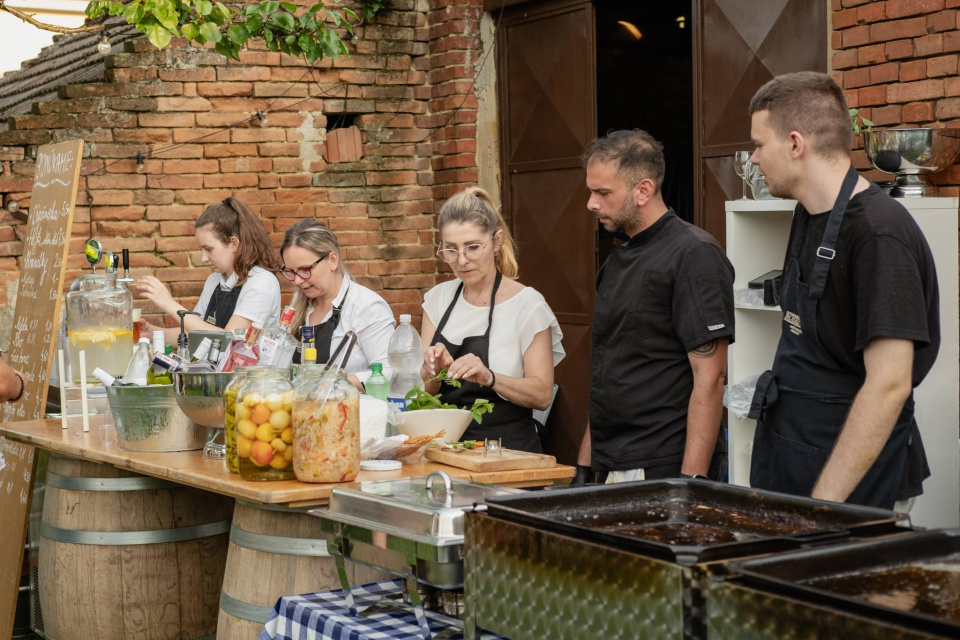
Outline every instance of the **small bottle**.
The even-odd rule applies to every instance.
[[[209,355],[207,359],[215,368],[218,363],[220,358],[221,352],[221,339],[214,339],[211,346]]]
[[[388,344],[388,359],[392,372],[388,401],[402,411],[406,409],[407,404],[405,396],[412,388],[421,384],[420,369],[423,363],[423,346],[418,333],[411,323],[411,316],[403,313],[400,317],[400,324],[395,330]]]
[[[183,371],[190,373],[203,373],[214,372],[215,366],[208,361],[208,357],[212,346],[212,341],[210,337],[205,337],[198,346],[189,362],[183,366]]]
[[[128,363],[122,379],[126,385],[146,386],[148,383],[148,372],[151,365],[149,349],[150,347],[150,341],[146,338],[142,338],[136,346],[132,356]]]
[[[308,365],[312,364],[316,364],[317,356],[317,352],[316,348],[312,346],[312,343],[307,343],[311,345],[304,348],[303,353],[302,363]]]
[[[259,360],[260,352],[257,343],[263,326],[258,323],[253,323],[247,332],[244,342],[237,345],[233,348],[230,355],[224,365],[222,372],[231,372],[238,366],[257,366]]]
[[[182,370],[184,364],[182,360],[172,354],[155,354],[153,361],[154,364],[163,368],[169,373],[175,373]]]
[[[372,373],[364,385],[367,395],[376,398],[380,400],[387,401],[390,388],[390,381],[386,379],[382,372],[382,363],[376,362],[371,364],[371,369]]]
[[[168,371],[159,365],[153,364],[148,371],[147,384],[171,384],[172,380]],[[155,330],[152,335],[153,337],[153,356],[166,353],[165,338],[163,330]],[[172,346],[168,346],[172,351]]]
[[[101,368],[97,367],[93,371],[91,375],[99,381],[106,387],[131,387],[142,386],[136,384],[126,383],[119,379],[115,378]]]
[[[290,328],[295,312],[294,306],[286,306],[280,318],[279,324],[264,330],[261,335],[259,344],[260,348],[260,358],[259,365],[264,366],[273,366],[279,368],[285,368],[290,366],[294,354],[298,345],[297,341],[290,335]]]
[[[224,367],[234,349],[244,342],[247,334],[247,329],[238,328],[233,330],[230,341],[221,352],[219,360],[216,367],[216,371],[220,372],[224,371]]]

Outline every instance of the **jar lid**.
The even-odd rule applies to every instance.
[[[365,460],[360,463],[361,470],[376,471],[387,471],[398,470],[402,468],[402,463],[397,460]]]

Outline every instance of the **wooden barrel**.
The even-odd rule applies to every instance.
[[[219,595],[226,558],[232,499],[162,480],[135,474],[108,465],[51,456],[47,474],[40,543],[39,575],[44,634],[52,640],[168,640],[189,640],[215,638]]]
[[[320,528],[320,519],[305,512],[310,508],[291,508],[274,505],[263,505],[237,500],[235,508],[220,606],[218,637],[233,640],[255,640],[273,611],[274,604],[282,596],[342,588],[333,558],[328,555]],[[392,578],[379,571],[348,563],[347,574],[351,585],[365,584]]]

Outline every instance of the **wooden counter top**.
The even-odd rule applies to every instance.
[[[228,472],[223,460],[203,459],[200,451],[147,453],[124,451],[115,445],[106,447],[101,444],[99,435],[100,415],[90,418],[90,431],[84,434],[80,417],[68,419],[68,429],[62,429],[60,420],[54,419],[8,423],[0,426],[0,436],[73,457],[110,464],[117,467],[232,497],[268,504],[284,504],[292,506],[322,505],[328,502],[332,489],[340,484],[308,484],[297,481],[253,482]],[[512,486],[540,486],[552,484],[554,480],[574,477],[574,467],[561,465],[551,468],[480,473],[467,471],[439,463],[426,462],[405,466],[399,471],[381,472],[360,471],[357,482],[423,476],[438,469],[447,472],[451,477],[485,483]]]

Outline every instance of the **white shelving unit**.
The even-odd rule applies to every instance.
[[[957,198],[912,198],[900,200],[920,226],[934,255],[940,287],[941,345],[936,364],[915,393],[916,413],[932,474],[924,484],[924,492],[911,513],[911,519],[917,525],[931,527],[957,527],[960,523],[960,450],[957,445],[960,422],[960,311],[958,307],[958,205]],[[782,266],[796,202],[792,200],[726,201],[726,232],[727,254],[736,271],[734,289],[745,289],[750,280]],[[782,317],[779,307],[736,304],[736,340],[728,355],[728,380],[734,382],[761,373],[771,367],[780,336]],[[750,458],[756,422],[729,415],[729,454],[731,483],[749,486]]]

